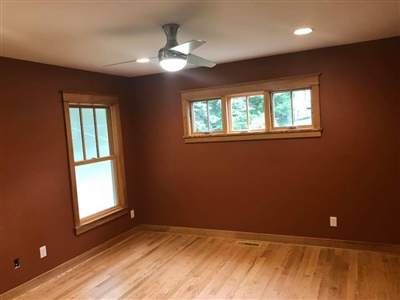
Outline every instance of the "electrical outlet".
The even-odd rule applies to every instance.
[[[47,250],[46,246],[43,246],[39,248],[40,252],[40,258],[43,258],[47,256]]]
[[[330,217],[330,226],[333,227],[337,227],[337,217]]]
[[[134,210],[131,210],[130,213],[131,218],[132,220],[135,216]]]
[[[20,267],[20,262],[19,258],[15,258],[14,261],[14,268],[17,269]]]

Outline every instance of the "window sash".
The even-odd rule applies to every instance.
[[[85,127],[82,110],[89,110],[88,109],[92,110],[93,121],[95,140],[95,146],[96,156],[98,156],[94,158],[106,157],[108,155],[101,155],[101,149],[99,140],[98,115],[99,109],[105,110],[106,116],[107,135],[108,143],[107,142],[109,156],[113,155],[114,151],[113,142],[113,134],[111,117],[111,113],[110,106],[104,106],[98,107],[83,105],[82,106],[76,105],[72,105],[69,107],[71,116],[71,109],[77,109],[79,115],[80,135],[80,144],[82,147],[82,154],[83,158],[80,160],[76,160],[75,155],[75,146],[73,141],[74,158],[75,162],[80,161],[91,160],[95,157],[87,158],[87,140],[85,137]]]
[[[205,135],[211,134],[220,133],[224,132],[223,119],[223,114],[222,99],[204,99],[206,100],[196,101],[192,101],[190,104],[190,113],[189,111],[190,117],[190,124],[191,130],[194,134]],[[205,102],[206,104],[207,124],[207,131],[197,131],[196,128],[196,119],[194,105],[200,102]],[[210,107],[209,103],[212,101],[219,101],[221,104],[222,130],[212,130],[211,120],[210,115]]]
[[[78,207],[80,220],[84,220],[95,215],[100,215],[105,211],[112,209],[115,207],[119,206],[117,177],[116,166],[116,159],[108,159],[79,165],[75,167],[76,181],[77,187]],[[94,174],[92,169],[89,176],[87,167],[96,169]],[[91,186],[91,185],[96,184],[96,189],[92,191]],[[101,180],[101,184],[97,183]]]
[[[312,92],[311,88],[304,88],[302,89],[295,89],[283,91],[273,91],[269,92],[271,101],[270,99],[271,117],[271,123],[272,125],[271,130],[281,130],[288,129],[293,130],[297,129],[314,128],[313,111],[314,110],[313,103]],[[294,92],[298,92],[301,91],[309,91],[310,95],[310,102],[311,124],[307,125],[295,125],[294,104],[293,94]],[[275,114],[275,110],[273,96],[271,96],[277,93],[290,93],[290,102],[291,124],[287,126],[274,126],[276,125],[274,120],[276,119]]]
[[[228,96],[227,99],[228,104],[227,104],[229,109],[228,111],[228,115],[225,117],[229,119],[228,125],[229,124],[228,132],[237,134],[243,132],[264,132],[267,130],[265,118],[267,113],[266,108],[266,101],[265,97],[264,92],[259,92],[257,93],[250,93],[242,95]],[[258,129],[254,129],[250,128],[251,122],[250,118],[249,99],[250,97],[261,96],[263,97],[264,117],[264,128]],[[241,97],[245,97],[246,103],[246,129],[243,129],[235,130],[233,125],[232,106],[232,99],[239,98]]]

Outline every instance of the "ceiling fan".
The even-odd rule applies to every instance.
[[[117,63],[106,65],[103,67],[108,67],[127,63],[136,62],[142,63],[147,62],[151,59],[155,59],[157,58],[162,68],[167,71],[172,72],[180,70],[185,67],[187,63],[211,68],[215,66],[215,63],[190,53],[205,43],[205,41],[199,40],[192,40],[182,44],[178,44],[177,39],[177,33],[180,27],[178,24],[166,24],[162,26],[162,27],[167,39],[166,45],[159,50],[157,57],[150,58],[145,58]]]

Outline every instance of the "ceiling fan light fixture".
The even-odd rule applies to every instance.
[[[186,66],[187,62],[187,55],[184,54],[179,52],[163,48],[164,49],[160,49],[158,56],[161,67],[165,70],[169,72],[173,72],[178,71],[182,69]]]
[[[160,61],[160,64],[163,69],[169,72],[173,72],[178,71],[182,69],[186,66],[187,62],[185,59],[177,58],[167,58]]]

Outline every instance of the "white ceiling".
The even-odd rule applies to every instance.
[[[88,0],[84,1],[33,1],[1,0],[1,41],[0,56],[79,69],[130,77],[163,72],[156,61],[146,64],[131,63],[105,68],[104,65],[146,57],[154,57],[166,41],[160,26],[167,23],[177,23],[182,26],[178,34],[178,42],[182,43],[194,39],[206,40],[205,44],[192,53],[220,64],[235,61],[278,54],[391,37],[400,35],[400,2],[379,0],[373,1],[326,1],[302,1],[298,0],[282,1],[113,1]],[[301,27],[313,27],[315,32],[306,36],[295,36],[292,31]]]

